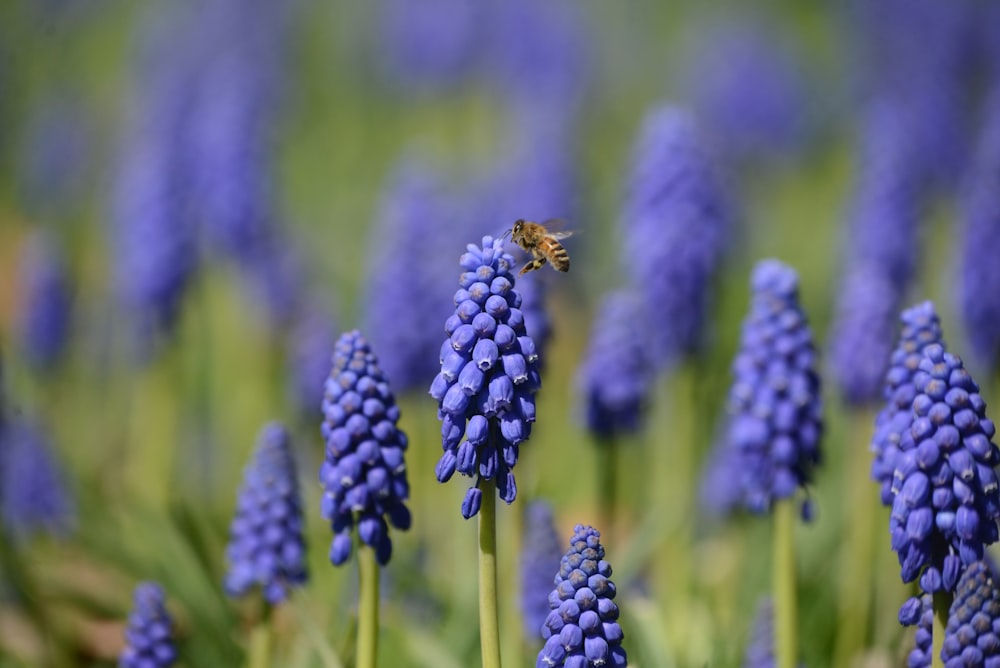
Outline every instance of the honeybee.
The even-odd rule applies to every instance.
[[[570,266],[570,259],[567,252],[559,240],[570,236],[573,232],[551,232],[546,225],[520,219],[514,223],[510,232],[512,241],[531,254],[533,259],[524,265],[520,272],[519,276],[533,270],[541,269],[548,262],[556,271],[567,272]],[[549,223],[555,221],[545,221]]]

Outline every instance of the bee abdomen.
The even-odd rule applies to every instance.
[[[551,252],[549,260],[552,267],[561,272],[568,272],[570,265],[570,259],[567,251],[560,245],[550,250]]]

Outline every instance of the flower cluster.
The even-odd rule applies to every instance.
[[[912,404],[917,392],[913,381],[926,346],[933,344],[944,345],[940,323],[932,302],[926,301],[905,310],[901,313],[902,329],[898,344],[891,357],[890,368],[886,371],[883,393],[887,403],[876,418],[871,446],[874,456],[871,471],[872,479],[881,484],[881,502],[887,506],[892,504],[893,498],[892,485],[896,459],[903,436],[908,432],[913,419]]]
[[[771,668],[775,665],[774,646],[774,608],[773,601],[769,598],[763,598],[759,603],[751,631],[749,643],[746,649],[743,665],[744,668]]]
[[[989,668],[1000,668],[1000,593],[993,573],[988,562],[980,561],[969,565],[959,581],[951,607],[941,651],[941,657],[947,667],[982,666]]]
[[[991,97],[983,117],[988,120],[982,132],[967,180],[962,206],[961,257],[959,279],[959,305],[972,350],[987,368],[993,368],[1000,357],[1000,265],[994,261],[1000,251],[1000,190],[996,187],[1000,174],[1000,88]]]
[[[526,638],[533,638],[538,634],[549,612],[548,593],[553,580],[552,574],[557,568],[563,553],[561,542],[556,529],[553,511],[550,504],[540,500],[530,502],[525,512],[525,532],[521,557],[521,608]]]
[[[913,422],[901,441],[896,459],[892,490],[894,495],[890,520],[891,546],[898,556],[903,582],[910,582],[918,578],[923,592],[953,591],[965,567],[983,558],[984,546],[997,541],[1000,512],[1000,495],[995,468],[1000,460],[1000,451],[991,441],[995,431],[993,423],[985,415],[985,404],[975,383],[958,358],[948,353],[938,343],[926,346],[913,381],[917,393],[912,402]]]
[[[146,582],[138,585],[134,592],[134,608],[130,615],[125,633],[126,646],[119,657],[119,668],[165,668],[175,662],[177,654],[172,638],[172,620],[165,608],[163,589],[155,583]]]
[[[462,270],[459,288],[454,295],[455,312],[445,323],[446,338],[440,349],[441,369],[431,385],[430,394],[439,404],[438,416],[442,421],[442,445],[444,452],[436,467],[437,480],[447,482],[455,472],[478,479],[467,493],[462,505],[462,514],[467,520],[478,513],[482,502],[479,480],[495,480],[499,495],[508,505],[517,497],[513,470],[518,458],[520,444],[528,439],[535,416],[534,394],[540,388],[539,357],[532,339],[526,335],[520,295],[514,288],[513,258],[503,250],[503,240],[484,235],[481,247],[471,244],[459,260]]]
[[[720,178],[690,114],[672,107],[662,107],[651,112],[645,120],[635,149],[628,193],[623,211],[624,261],[634,286],[646,304],[655,305],[646,315],[650,321],[650,360],[661,367],[695,350],[701,341],[711,281],[722,257],[732,216],[731,209]]]
[[[326,455],[318,476],[323,487],[322,516],[330,521],[334,536],[330,551],[330,560],[335,565],[341,565],[349,559],[352,547],[352,530],[356,525],[361,543],[373,547],[379,565],[387,564],[393,551],[387,522],[397,529],[407,530],[412,522],[410,512],[404,503],[410,497],[404,455],[408,442],[406,435],[396,427],[400,412],[388,383],[367,341],[356,330],[341,335],[335,347],[332,369],[325,385],[322,432],[326,445]]]
[[[49,238],[37,232],[26,243],[21,270],[22,300],[23,305],[20,328],[21,349],[27,362],[38,369],[49,369],[57,362],[68,342],[70,331],[70,294],[68,277],[62,255]]]
[[[649,395],[650,377],[642,333],[642,316],[637,300],[628,292],[616,292],[607,296],[598,309],[585,362],[579,373],[579,384],[585,405],[585,416],[588,429],[600,438],[607,439],[624,432],[633,432],[639,429],[643,410]]]
[[[934,612],[931,594],[925,594],[918,598],[910,598],[899,612],[899,622],[905,626],[916,626],[914,647],[907,656],[907,668],[929,668],[931,664],[932,643],[933,639],[932,635]]]
[[[556,586],[549,596],[550,612],[541,629],[545,645],[539,653],[536,665],[538,668],[563,667],[585,668],[603,666],[622,667],[627,665],[627,655],[622,647],[623,633],[618,621],[619,609],[615,603],[616,587],[610,579],[612,568],[604,559],[606,551],[600,541],[600,533],[590,526],[576,525],[569,549],[562,558],[554,582]]]
[[[0,427],[0,526],[6,534],[18,540],[24,539],[40,529],[55,534],[65,533],[72,525],[74,518],[73,501],[66,487],[47,435],[38,425],[28,421],[17,420]]]
[[[289,373],[288,393],[294,404],[306,415],[312,416],[316,408],[316,397],[321,392],[330,369],[330,352],[338,339],[337,329],[333,315],[320,299],[305,299],[289,331],[286,347],[286,363]]]
[[[774,501],[792,496],[798,488],[810,483],[813,467],[819,462],[822,427],[822,407],[812,334],[798,301],[798,278],[793,269],[775,260],[764,260],[757,265],[752,276],[753,295],[750,312],[743,324],[740,348],[732,366],[733,381],[729,395],[728,447],[739,462],[737,484],[741,490],[744,505],[753,512],[765,512]]]
[[[307,579],[301,498],[289,434],[281,424],[271,422],[261,430],[254,459],[247,468],[235,516],[231,525],[227,557],[230,567],[225,582],[226,592],[233,597],[243,595],[256,584],[261,585],[265,600],[272,605],[284,601],[292,588],[304,584]]]

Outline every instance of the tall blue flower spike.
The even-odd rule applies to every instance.
[[[62,254],[50,238],[38,231],[26,242],[22,258],[21,275],[21,294],[22,306],[19,327],[20,348],[27,363],[39,370],[50,370],[59,360],[69,340],[71,295],[69,281]]]
[[[173,630],[173,622],[165,607],[165,597],[162,588],[156,583],[146,582],[138,585],[134,592],[134,607],[129,617],[125,632],[126,646],[119,657],[118,668],[166,668],[176,662],[177,653],[172,636]]]
[[[621,645],[624,635],[618,622],[619,610],[614,601],[617,592],[615,584],[610,579],[612,572],[611,566],[605,559],[605,548],[600,542],[600,533],[590,526],[576,525],[569,549],[562,558],[554,581],[555,587],[549,595],[550,612],[541,629],[545,645],[538,655],[536,668],[572,668],[627,667],[627,653]]]
[[[767,512],[775,501],[790,497],[811,481],[813,468],[820,462],[820,440],[823,425],[820,380],[816,370],[816,354],[811,331],[798,300],[798,277],[793,269],[775,260],[765,260],[757,264],[752,277],[753,295],[749,314],[743,323],[740,347],[732,366],[733,382],[729,393],[728,440],[731,455],[737,458],[738,485],[742,492],[743,503],[752,512]]]
[[[920,588],[926,593],[953,592],[966,567],[983,558],[984,547],[997,541],[1000,506],[996,467],[1000,459],[1000,451],[991,440],[995,432],[994,423],[985,416],[985,403],[979,393],[979,388],[958,358],[944,351],[940,344],[926,345],[913,380],[916,393],[912,403],[913,421],[902,437],[896,459],[891,490],[893,498],[889,525],[892,549],[897,553],[904,583],[919,579]]]
[[[891,355],[890,366],[885,375],[883,394],[886,404],[876,418],[874,432],[870,446],[874,455],[871,471],[872,479],[881,485],[881,500],[884,505],[891,505],[893,501],[892,484],[900,444],[913,422],[912,402],[918,392],[913,382],[926,346],[933,344],[944,345],[940,323],[933,302],[926,301],[905,310],[900,316],[902,328],[897,346]]]
[[[520,605],[526,638],[535,638],[549,613],[548,593],[553,581],[553,573],[557,568],[563,553],[557,531],[552,506],[544,501],[536,500],[529,503],[525,512],[525,532],[521,557],[521,580]]]
[[[270,423],[262,429],[253,461],[247,466],[236,513],[231,525],[227,557],[230,566],[225,581],[226,593],[240,597],[256,585],[261,586],[265,600],[272,605],[283,602],[293,588],[303,585],[307,579],[302,503],[289,434],[279,423]]]
[[[759,602],[744,657],[743,668],[774,668],[775,664],[774,645],[774,611],[773,601],[769,598],[764,598]]]
[[[446,338],[440,349],[441,370],[431,384],[430,394],[439,404],[438,416],[442,423],[442,445],[444,452],[435,469],[439,482],[447,482],[456,471],[475,480],[462,503],[462,515],[467,519],[478,514],[482,500],[480,480],[495,480],[500,498],[509,504],[515,499],[517,490],[513,470],[518,458],[519,446],[528,439],[535,416],[535,394],[541,383],[538,367],[539,358],[534,342],[526,333],[520,295],[514,287],[513,258],[504,251],[503,240],[484,235],[481,247],[470,243],[461,258],[460,288],[454,293],[455,312],[445,323]]]
[[[714,162],[691,115],[674,107],[666,106],[652,110],[645,119],[635,147],[622,224],[624,233],[623,263],[635,289],[644,303],[651,306],[646,314],[650,330],[650,359],[655,366],[662,367],[696,351],[702,342],[712,278],[719,267],[728,239],[732,216],[731,206]]]
[[[960,310],[972,351],[986,369],[994,369],[1000,357],[1000,264],[995,261],[1000,249],[1000,176],[1000,86],[996,86],[983,114],[985,121],[967,179],[962,204],[958,285],[958,299]]]
[[[379,565],[387,565],[393,551],[388,526],[407,531],[411,524],[411,514],[405,503],[409,495],[404,455],[408,442],[406,434],[397,428],[400,412],[386,377],[368,343],[356,330],[341,335],[333,353],[333,366],[326,384],[322,406],[324,417],[322,432],[326,445],[326,456],[318,474],[323,487],[322,516],[330,522],[334,535],[330,551],[330,561],[338,567],[349,559],[353,545],[352,532],[356,526],[360,542],[373,548]]]
[[[598,437],[609,438],[619,434],[635,432],[640,428],[642,414],[649,397],[651,379],[643,334],[645,330],[638,301],[630,292],[622,291],[609,294],[597,310],[585,361],[579,373],[578,384],[582,398],[587,429]]]

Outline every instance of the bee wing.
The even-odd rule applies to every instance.
[[[571,236],[575,233],[572,231],[564,231],[560,232],[551,232],[546,235],[551,238],[558,240],[559,239],[563,239]]]
[[[555,239],[562,239],[574,235],[574,230],[564,230],[564,229],[568,222],[564,219],[558,218],[552,218],[544,221],[542,224],[546,229],[548,237]]]

